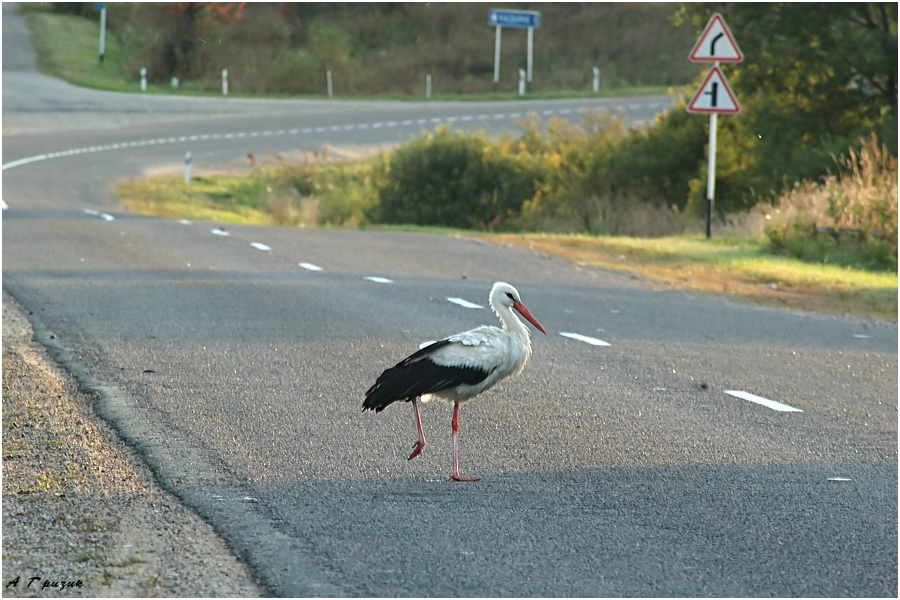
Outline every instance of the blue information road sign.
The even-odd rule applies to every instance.
[[[519,28],[539,28],[540,14],[538,11],[532,11],[501,9],[490,9],[488,16],[488,24],[491,26],[497,26]]]

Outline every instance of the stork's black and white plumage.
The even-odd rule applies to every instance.
[[[411,401],[414,410],[418,436],[408,461],[418,456],[426,444],[416,399],[426,402],[437,399],[452,402],[454,406],[451,424],[453,458],[450,479],[458,481],[475,481],[479,479],[460,476],[458,465],[458,405],[478,395],[507,377],[519,374],[524,368],[532,353],[530,332],[513,311],[517,312],[544,334],[544,329],[521,301],[518,291],[507,283],[497,281],[492,288],[489,299],[491,307],[502,323],[502,328],[483,326],[430,343],[396,365],[384,371],[366,393],[362,408],[379,412],[395,401]]]

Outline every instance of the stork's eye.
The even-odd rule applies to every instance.
[[[514,302],[515,302],[515,299],[512,293],[508,292],[507,293],[508,298]]]

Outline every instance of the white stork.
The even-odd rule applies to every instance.
[[[366,393],[362,408],[379,412],[395,401],[411,402],[414,410],[418,436],[408,461],[418,456],[426,445],[417,403],[419,396],[424,403],[436,399],[454,403],[451,425],[452,441],[452,470],[449,480],[477,482],[478,478],[461,477],[458,466],[458,412],[460,404],[478,395],[507,377],[519,374],[524,368],[532,352],[529,330],[514,314],[513,309],[546,335],[545,330],[521,301],[518,291],[508,283],[498,282],[493,285],[489,298],[490,306],[502,323],[502,328],[483,326],[430,343],[396,365],[384,371]]]

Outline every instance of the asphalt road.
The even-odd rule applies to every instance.
[[[442,121],[458,127],[512,128],[529,111],[574,117],[583,101],[483,103],[389,103],[168,98],[84,91],[33,72],[19,21],[4,8],[3,35],[3,285],[29,312],[38,337],[88,390],[98,391],[98,409],[146,458],[164,484],[211,521],[277,596],[897,596],[897,327],[883,322],[754,307],[716,296],[667,292],[624,274],[584,267],[521,249],[426,234],[227,226],[228,236],[213,234],[214,224],[135,216],[120,209],[111,191],[117,180],[175,164],[191,149],[196,166],[239,160],[244,154],[350,144],[394,144]],[[461,472],[482,480],[471,484],[450,483],[449,406],[429,405],[422,410],[428,447],[414,462],[404,460],[416,436],[410,407],[396,405],[377,415],[360,411],[363,394],[378,374],[427,340],[496,320],[490,312],[450,303],[449,296],[484,305],[491,284],[500,278],[514,284],[549,334],[535,339],[534,359],[524,372],[461,409]],[[664,97],[615,100],[635,120],[645,120],[667,103]],[[743,391],[799,410],[778,411],[724,392]],[[599,347],[559,333],[574,333],[610,343]]]

